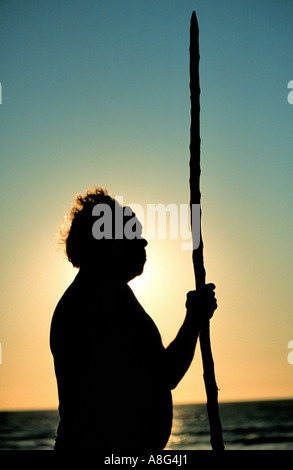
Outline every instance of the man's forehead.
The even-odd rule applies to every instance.
[[[141,226],[141,224],[137,217],[135,212],[134,212],[130,206],[125,206],[124,208],[123,206],[123,211],[124,217],[126,217],[130,219],[134,218],[136,223],[137,221]]]
[[[143,227],[141,223],[137,217],[134,211],[128,206],[126,206],[124,212],[125,218],[126,216],[129,220],[131,219],[133,224],[135,224],[138,230],[142,230]]]
[[[102,239],[127,239],[131,240],[142,237],[142,225],[135,213],[130,206],[122,206],[118,204],[115,204],[114,209],[108,205],[104,204],[98,204],[93,207],[92,215],[99,217],[94,223],[92,227],[92,233],[95,239],[99,240]]]

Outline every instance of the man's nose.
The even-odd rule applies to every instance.
[[[146,239],[144,238],[140,238],[140,240],[144,248],[148,245],[148,243]]]

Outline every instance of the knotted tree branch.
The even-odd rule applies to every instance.
[[[199,72],[199,31],[197,17],[194,11],[191,18],[190,33],[190,88],[191,110],[190,145],[190,194],[191,216],[191,226],[192,224],[192,204],[201,204],[200,179],[201,172],[200,163],[200,148],[201,144],[200,133],[200,95]],[[200,343],[203,366],[203,372],[207,398],[207,408],[210,426],[211,440],[211,445],[213,450],[224,450],[221,425],[218,408],[218,390],[215,378],[213,358],[211,348],[209,322],[208,320],[201,330],[200,337]],[[206,275],[204,266],[203,251],[202,231],[200,228],[200,242],[198,247],[193,250],[192,258],[193,262],[196,286],[196,290],[205,285],[205,279]]]

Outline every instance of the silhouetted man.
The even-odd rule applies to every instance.
[[[66,231],[64,238],[67,257],[79,271],[75,279],[59,301],[52,319],[50,341],[58,387],[60,420],[55,448],[60,450],[93,449],[104,451],[160,451],[165,447],[170,436],[172,423],[172,401],[171,390],[175,388],[191,364],[202,322],[211,317],[217,307],[213,284],[206,285],[201,292],[193,291],[187,294],[185,319],[175,339],[167,348],[163,346],[159,332],[153,321],[139,303],[128,285],[129,281],[143,272],[145,262],[147,241],[141,237],[142,225],[128,208],[123,208],[104,190],[97,188],[77,197],[70,216],[70,226]],[[117,209],[123,216],[123,228],[128,224],[128,237],[117,226]],[[111,208],[111,220],[102,219],[107,207]],[[93,236],[93,225],[96,220],[101,230]],[[100,217],[93,217],[93,207],[102,207],[103,211],[94,211]]]

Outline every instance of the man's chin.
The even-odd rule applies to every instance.
[[[130,281],[139,276],[143,273],[144,270],[145,260],[144,263],[138,267],[134,270],[133,271],[130,275],[129,273],[129,281]]]

